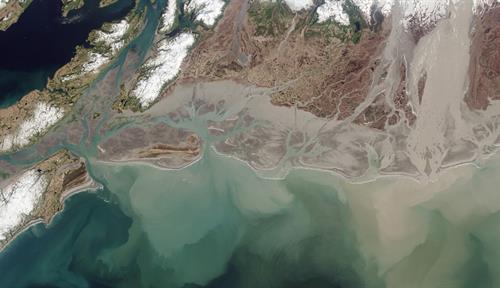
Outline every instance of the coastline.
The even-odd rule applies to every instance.
[[[22,1],[11,1],[6,4],[7,5],[0,9],[0,31],[5,31],[11,26],[17,22],[19,18],[29,6],[33,0]]]
[[[34,226],[38,224],[43,224],[46,226],[50,225],[54,218],[65,209],[64,202],[70,198],[80,193],[94,193],[99,190],[102,189],[102,185],[97,183],[93,180],[87,185],[83,185],[82,187],[78,187],[67,191],[62,196],[60,200],[63,206],[63,208],[54,214],[49,221],[46,221],[42,218],[38,218],[33,220],[22,226],[22,228],[17,231],[10,237],[8,241],[0,246],[0,253],[2,253],[12,242],[16,240],[18,236],[19,236]]]
[[[89,176],[89,181],[81,186],[77,187],[75,187],[64,192],[61,196],[60,200],[64,205],[64,202],[73,196],[78,194],[80,193],[84,193],[88,192],[91,193],[96,192],[103,189],[103,185],[97,182],[91,178]],[[57,212],[54,216],[61,212],[63,210]],[[48,224],[51,222],[47,223]]]
[[[437,178],[416,177],[406,173],[366,173],[360,176],[350,176],[346,173],[342,173],[340,169],[335,170],[326,168],[316,167],[310,167],[302,165],[295,165],[287,167],[281,167],[278,165],[272,168],[265,169],[253,167],[247,160],[240,159],[237,156],[225,154],[219,151],[212,145],[208,148],[218,156],[226,158],[240,162],[250,168],[259,178],[269,180],[274,180],[278,181],[286,179],[288,175],[295,171],[311,171],[328,174],[349,184],[359,185],[374,182],[381,179],[403,179],[410,180],[420,185],[424,185],[438,181]],[[194,160],[180,167],[164,167],[143,159],[125,160],[106,160],[92,159],[95,163],[113,166],[118,166],[137,165],[151,167],[163,171],[179,171],[191,167],[206,158],[205,153],[211,152],[206,149],[202,149],[203,152]],[[439,174],[462,167],[470,166],[476,169],[481,167],[474,161],[467,162],[459,161],[456,163],[442,168]],[[500,157],[498,151],[487,155],[489,156],[482,160],[486,162],[495,157]],[[277,176],[267,176],[265,172],[276,174]]]
[[[350,184],[364,184],[376,181],[380,179],[401,178],[414,181],[415,183],[422,184],[427,184],[438,180],[436,179],[430,179],[421,177],[419,178],[403,172],[397,173],[384,173],[372,174],[373,176],[368,179],[364,179],[368,176],[364,174],[358,177],[354,176],[350,176],[346,173],[342,173],[340,169],[332,169],[317,167],[311,167],[296,165],[285,168],[283,167],[276,166],[272,168],[266,169],[257,168],[253,166],[246,160],[241,159],[233,155],[230,155],[217,151],[215,147],[211,147],[217,155],[241,162],[247,166],[258,175],[257,176],[263,179],[274,180],[284,180],[291,172],[301,170],[312,171],[329,174],[333,176],[341,179]],[[480,167],[473,161],[468,162],[459,162],[453,165],[446,166],[441,169],[440,173],[450,170],[465,166],[473,166],[475,169]],[[261,172],[270,172],[281,169],[281,176],[271,177],[266,176]],[[486,161],[498,154],[493,152],[485,161]],[[153,164],[149,164],[157,169],[161,169],[161,167],[157,167]],[[180,169],[169,169],[172,170],[182,170]],[[422,179],[428,180],[424,182]]]
[[[145,16],[144,11],[139,10],[139,1],[136,1],[130,11],[123,17],[116,20],[105,22],[98,28],[91,30],[85,40],[89,45],[78,45],[74,47],[74,55],[68,62],[59,67],[41,90],[34,90],[22,96],[16,103],[0,109],[0,154],[6,154],[18,151],[36,142],[53,129],[67,117],[73,111],[75,103],[85,94],[85,90],[103,74],[109,72],[115,62],[126,48],[144,28]],[[48,119],[40,119],[37,108],[41,105],[52,112],[44,114],[53,115]],[[30,121],[39,121],[44,124],[34,128],[26,129]]]
[[[180,167],[168,167],[160,166],[151,162],[154,161],[149,159],[147,160],[142,159],[122,160],[104,160],[94,159],[95,163],[107,165],[112,166],[118,166],[123,165],[121,166],[130,165],[138,165],[151,167],[159,170],[166,171],[177,171],[185,169],[195,164],[204,159],[203,153],[200,153],[194,160]]]
[[[85,191],[94,191],[102,187],[89,176],[83,160],[74,156],[65,149],[54,154],[47,159],[37,164],[28,171],[33,170],[38,171],[43,178],[47,183],[42,193],[33,205],[31,212],[22,216],[19,223],[15,224],[12,228],[7,228],[8,232],[3,235],[4,240],[0,241],[0,252],[19,235],[30,227],[39,223],[43,223],[49,225],[53,218],[64,209],[64,202],[72,196]],[[19,193],[19,191],[14,190],[13,193]]]
[[[38,224],[43,224],[46,226],[50,225],[54,217],[55,217],[65,209],[64,202],[70,198],[80,193],[93,193],[101,189],[102,185],[98,184],[92,180],[89,186],[84,186],[73,189],[73,191],[68,191],[61,197],[61,201],[63,208],[54,214],[49,221],[46,221],[42,218],[37,218],[21,226],[22,228],[13,233],[5,243],[0,245],[0,253],[7,249],[10,244],[17,239],[18,235],[19,236],[34,226]]]

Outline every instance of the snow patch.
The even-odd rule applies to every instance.
[[[123,38],[129,28],[129,23],[125,20],[120,21],[122,22],[116,23],[112,23],[110,26],[109,32],[101,31],[97,31],[97,38],[96,43],[103,42],[107,46],[111,48],[113,52],[115,52],[122,48],[124,44]]]
[[[371,9],[372,6],[376,0],[353,0],[353,3],[359,8],[362,13],[366,18],[366,19],[370,19]]]
[[[349,25],[349,17],[345,12],[343,8],[344,0],[326,0],[325,3],[318,7],[317,11],[318,17],[318,22],[324,22],[330,19],[335,21],[343,25]]]
[[[326,0],[325,3],[318,7],[317,11],[318,17],[318,22],[323,22],[329,19],[331,19],[343,25],[349,25],[349,18],[346,12],[344,11],[343,6],[347,0]],[[373,7],[379,10],[386,16],[390,14],[395,0],[351,0],[359,9],[364,18],[369,22],[371,18],[371,11]],[[407,0],[410,1],[421,1],[419,0]]]
[[[376,7],[379,8],[383,15],[386,16],[390,14],[391,12],[395,1],[398,1],[396,0],[379,0]]]
[[[284,0],[284,1],[289,8],[293,11],[296,12],[302,10],[306,10],[312,7],[314,3],[313,4],[313,0]],[[260,0],[260,2],[275,2],[278,0]],[[345,0],[341,0],[339,1],[343,1]]]
[[[1,21],[5,22],[6,21],[10,20],[13,15],[13,13],[11,12],[9,13],[5,16],[5,17],[0,20]],[[1,6],[0,9],[2,9]]]
[[[402,8],[404,12],[404,16],[403,25],[408,26],[410,19],[416,19],[420,26],[432,24],[446,17],[448,14],[452,5],[458,5],[471,0],[432,0],[434,1],[426,0],[405,0],[407,1],[399,0],[399,4]],[[496,2],[500,2],[500,0],[472,0],[473,6],[472,7],[474,13],[476,13],[487,5],[491,5]]]
[[[408,26],[410,19],[416,20],[419,25],[425,26],[434,23],[447,16],[451,5],[457,5],[462,2],[471,1],[471,0],[377,0],[352,0],[358,5],[365,15],[369,15],[371,5],[377,5],[384,15],[390,15],[393,5],[398,5],[402,8],[403,14],[403,25]],[[487,6],[495,3],[500,3],[500,0],[472,0],[473,3],[473,12],[475,13]]]
[[[313,2],[312,0],[285,0],[285,2],[289,8],[293,11],[307,10],[308,9],[312,7],[314,3]]]
[[[170,31],[172,29],[175,22],[176,13],[177,7],[177,0],[169,0],[166,8],[161,17],[161,27],[159,28],[159,32],[162,33],[166,33]]]
[[[406,28],[409,24],[411,19],[416,19],[419,24],[423,26],[434,23],[447,15],[448,8],[450,0],[444,0],[422,1],[414,0],[412,1],[401,1],[399,4],[404,12],[403,16],[404,18],[403,23]]]
[[[500,0],[473,0],[473,4],[474,4],[473,8],[474,13],[477,13],[485,8],[485,7],[490,6],[496,3],[500,3]]]
[[[384,16],[386,16],[390,14],[392,10],[393,6],[397,0],[353,0],[353,3],[358,7],[365,18],[369,22],[371,19],[371,15],[372,7],[381,11]],[[435,1],[433,0],[399,0],[403,3],[415,1]]]
[[[0,9],[4,8],[7,4],[8,4],[9,0],[0,0]]]
[[[0,240],[5,240],[11,231],[21,224],[24,220],[26,216],[33,212],[36,207],[38,202],[48,185],[48,181],[45,176],[33,169],[25,172],[14,182],[0,189]]]
[[[90,73],[97,72],[98,69],[109,61],[109,58],[99,53],[95,52],[90,52],[88,56],[88,60],[87,62],[83,64],[83,72],[86,73]]]
[[[140,79],[131,93],[134,97],[138,98],[143,107],[147,106],[157,98],[165,84],[175,78],[180,71],[181,66],[184,59],[187,56],[189,48],[195,43],[195,36],[189,32],[185,32],[172,39],[166,39],[159,41],[157,49],[157,54],[148,60],[143,67],[148,70],[148,74],[142,79]]]
[[[196,20],[202,22],[208,26],[213,26],[216,20],[222,12],[222,9],[224,5],[224,1],[220,0],[192,0],[186,3],[185,10],[189,13],[196,13]]]
[[[83,64],[82,69],[83,74],[91,73],[95,73],[100,68],[109,62],[112,56],[116,55],[119,50],[125,45],[124,37],[130,27],[129,23],[125,19],[117,23],[111,23],[106,31],[102,30],[96,31],[96,36],[95,43],[101,45],[105,46],[109,48],[109,52],[105,53],[95,52],[93,51],[89,52],[87,62]],[[63,76],[62,81],[70,81],[82,75],[68,75],[64,77]]]
[[[7,135],[0,144],[0,151],[6,151],[16,147],[27,146],[33,138],[39,134],[46,132],[46,130],[60,120],[64,115],[63,110],[45,103],[41,102],[36,106],[32,117],[21,124],[17,132],[14,134]]]

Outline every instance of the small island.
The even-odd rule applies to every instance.
[[[64,17],[68,16],[68,15],[70,11],[78,9],[84,6],[85,3],[84,0],[61,0],[63,5],[62,10],[62,14]]]

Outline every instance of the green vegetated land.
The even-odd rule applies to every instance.
[[[299,32],[303,31],[305,37],[317,37],[336,38],[344,42],[358,43],[361,37],[363,30],[368,27],[359,8],[351,0],[347,0],[343,5],[344,10],[349,17],[349,25],[343,25],[333,20],[329,20],[322,23],[317,22],[316,8],[308,11],[299,12],[299,16],[294,30]],[[262,36],[275,37],[284,34],[292,23],[295,13],[289,9],[285,2],[281,0],[271,2],[253,2],[248,11],[250,18],[255,26],[257,36]],[[316,6],[317,8],[321,3]]]

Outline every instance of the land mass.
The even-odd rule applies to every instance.
[[[45,160],[15,175],[9,179],[7,183],[4,182],[0,190],[2,197],[0,205],[0,213],[9,219],[5,218],[0,222],[2,234],[0,236],[0,250],[20,232],[24,230],[31,225],[41,221],[47,224],[57,213],[63,209],[63,204],[65,197],[75,192],[96,188],[95,184],[87,172],[85,163],[79,158],[65,150],[57,153]],[[23,193],[35,193],[35,191],[41,192],[33,198],[28,197],[22,198]],[[14,211],[8,207],[17,205],[27,207],[25,208]],[[8,215],[4,215],[7,210],[12,213]],[[13,215],[17,212],[23,215]]]
[[[27,9],[30,4],[31,4],[32,0],[12,0],[4,2],[0,1],[0,31],[4,31],[8,29],[12,25],[17,22],[22,13]],[[2,4],[4,5],[2,8]]]

